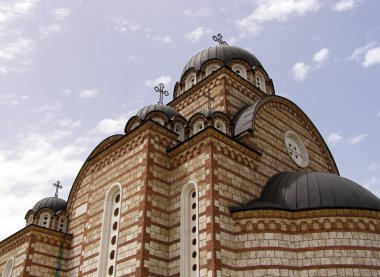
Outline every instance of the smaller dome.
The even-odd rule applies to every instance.
[[[60,198],[56,197],[47,197],[49,198],[45,198],[37,202],[32,209],[33,212],[36,213],[40,210],[44,208],[46,208],[50,209],[55,213],[59,212],[60,211],[66,211],[66,207],[67,203],[66,201]]]
[[[295,211],[317,209],[351,209],[380,210],[380,199],[364,188],[356,183],[350,180],[334,174],[319,172],[280,172],[271,177],[267,182],[263,189],[259,198],[251,201],[244,206],[229,209],[233,212],[247,210],[270,209],[278,209],[282,210]]]
[[[168,116],[169,120],[178,115],[180,116],[180,113],[173,108],[165,105],[159,104],[152,104],[154,105],[150,105],[143,108],[136,114],[141,120],[145,120],[145,119],[148,114],[149,113],[155,111],[159,111],[164,113]]]

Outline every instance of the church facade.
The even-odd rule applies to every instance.
[[[143,108],[126,123],[125,134],[108,137],[95,148],[84,163],[73,184],[67,201],[56,197],[42,199],[25,215],[26,227],[0,243],[0,273],[4,276],[233,276],[380,276],[380,200],[361,186],[340,176],[333,157],[318,130],[303,111],[291,101],[275,94],[273,82],[259,60],[246,50],[234,46],[218,45],[201,51],[190,59],[174,89],[172,101],[166,105],[161,102]],[[161,85],[156,91],[166,93]]]

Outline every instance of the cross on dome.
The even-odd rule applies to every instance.
[[[164,95],[167,96],[169,95],[168,91],[164,91],[164,87],[165,87],[163,83],[158,84],[160,85],[154,87],[154,89],[155,91],[160,93],[160,96],[158,104],[163,104],[161,105],[165,104],[163,102],[163,97]]]
[[[223,41],[223,37],[219,32],[219,34],[212,36],[212,39],[217,42],[221,45],[228,45],[226,41]]]
[[[60,184],[60,181],[58,181],[52,185],[55,187],[56,187],[55,197],[58,197],[58,190],[63,188],[62,187]]]

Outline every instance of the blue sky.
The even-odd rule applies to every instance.
[[[54,195],[53,183],[60,179],[63,188],[59,195],[66,199],[74,179],[85,159],[94,147],[107,136],[122,132],[128,119],[144,106],[158,101],[158,95],[152,88],[159,82],[164,82],[170,94],[163,102],[171,101],[173,88],[188,60],[196,53],[216,43],[210,37],[221,32],[230,45],[235,45],[249,50],[260,60],[273,81],[277,94],[293,100],[312,120],[328,144],[342,175],[364,186],[380,197],[380,22],[378,14],[380,2],[371,0],[309,0],[177,1],[114,1],[74,0],[70,1],[24,0],[1,0],[0,6],[0,220],[9,223],[0,225],[0,241],[25,226],[25,213],[40,199]]]

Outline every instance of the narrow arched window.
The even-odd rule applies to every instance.
[[[204,129],[204,122],[202,121],[197,121],[194,125],[193,130],[193,134],[195,134],[199,132]]]
[[[46,212],[44,212],[40,214],[39,218],[38,225],[46,228],[49,228],[50,224],[50,220],[51,216],[50,213]]]
[[[246,71],[244,67],[238,64],[232,66],[232,70],[240,76],[244,78],[245,79],[247,79],[247,75]]]
[[[67,218],[65,216],[61,216],[58,221],[57,228],[58,231],[62,232],[66,232],[67,230]]]
[[[259,73],[256,73],[256,87],[262,91],[266,93],[266,89],[265,80],[263,76]]]
[[[226,129],[227,130],[225,122],[219,119],[217,119],[216,121],[215,119],[214,127],[224,133],[226,133]]]
[[[215,64],[208,66],[206,70],[206,76],[208,76],[215,72],[216,70],[220,68],[220,66],[216,64]]]
[[[196,82],[196,75],[195,73],[191,73],[186,79],[185,88],[185,90],[187,90],[194,86],[195,86]]]
[[[34,218],[33,214],[31,213],[27,218],[26,226],[27,224],[27,226],[31,224],[33,224]]]
[[[180,250],[181,258],[181,272],[180,276],[187,276],[185,277],[194,276],[199,276],[199,240],[198,233],[199,235],[198,212],[198,190],[195,182],[191,182],[184,186],[181,195],[181,252]]]
[[[115,276],[116,268],[116,262],[117,246],[119,231],[120,220],[121,204],[121,191],[122,193],[121,185],[117,183],[109,189],[106,195],[105,200],[103,216],[103,222],[101,239],[100,258],[99,256],[98,276],[100,277]]]
[[[8,259],[5,265],[3,272],[1,276],[6,277],[10,277],[12,276],[12,272],[14,264],[14,258],[12,257]]]
[[[177,123],[174,125],[174,129],[175,133],[177,133],[179,137],[179,140],[182,141],[184,140],[184,128],[181,124]]]

